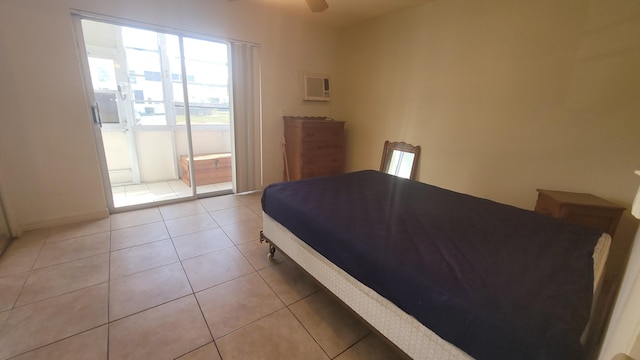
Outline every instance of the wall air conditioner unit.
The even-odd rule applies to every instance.
[[[308,74],[303,74],[303,100],[308,101],[330,101],[330,78],[328,75]]]

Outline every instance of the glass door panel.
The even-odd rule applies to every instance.
[[[95,101],[98,105],[102,123],[100,128],[105,163],[109,176],[113,210],[120,208],[194,196],[193,189],[180,181],[173,128],[168,124],[165,102],[164,81],[162,74],[162,54],[159,42],[160,33],[99,22],[85,19],[81,23],[87,51]]]
[[[180,52],[180,39],[166,38],[167,55],[171,74],[173,97],[173,109],[177,128],[189,127],[193,152],[194,172],[195,179],[192,183],[196,188],[197,194],[205,194],[232,191],[232,182],[231,119],[229,109],[229,82],[228,45],[221,43],[184,37],[182,42],[184,53]],[[185,71],[183,77],[182,72],[183,64]]]
[[[135,148],[135,139],[129,131],[130,122],[126,118],[133,118],[127,113],[126,94],[122,91],[127,79],[126,73],[121,67],[117,52],[113,49],[107,49],[95,46],[87,47],[88,60],[93,87],[94,97],[100,115],[102,136],[109,179],[112,184],[124,184],[139,183],[139,171],[137,163]]]
[[[192,142],[196,173],[196,189],[198,194],[222,192],[230,192],[232,188],[232,166],[231,135],[230,131],[231,125],[229,106],[229,82],[228,49],[227,44],[191,38],[183,38],[185,77],[173,76],[174,106],[176,125],[181,126],[187,126],[187,114],[190,118],[189,125],[192,136]],[[168,55],[172,74],[179,74],[178,67],[182,65],[179,52],[173,52]],[[188,96],[187,102],[184,97],[184,91],[179,95],[177,90],[178,86],[184,87],[185,82]],[[168,42],[168,48],[177,48]],[[184,108],[188,107],[189,111]]]
[[[170,34],[104,23],[84,18],[81,22],[93,88],[93,97],[100,111],[104,167],[108,170],[114,209],[124,207],[183,198],[194,198],[198,193],[231,193],[231,154],[227,44],[193,39]]]

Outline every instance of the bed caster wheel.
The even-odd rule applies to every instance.
[[[269,246],[268,258],[269,260],[273,259],[275,254],[276,248],[272,245]]]

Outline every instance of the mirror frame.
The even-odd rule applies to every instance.
[[[388,169],[391,159],[391,155],[395,149],[396,150],[409,153],[413,153],[414,157],[411,169],[410,179],[415,180],[417,171],[418,159],[420,151],[420,146],[414,146],[410,144],[403,142],[391,142],[387,140],[384,144],[383,152],[381,161],[380,170],[381,172],[388,173]]]

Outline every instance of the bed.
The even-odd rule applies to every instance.
[[[263,238],[269,242],[271,251],[281,250],[378,331],[411,357],[417,359],[579,359],[584,357],[584,348],[581,342],[587,328],[594,293],[597,288],[610,242],[607,234],[561,222],[529,211],[374,171],[361,171],[352,173],[269,185],[263,192]]]

